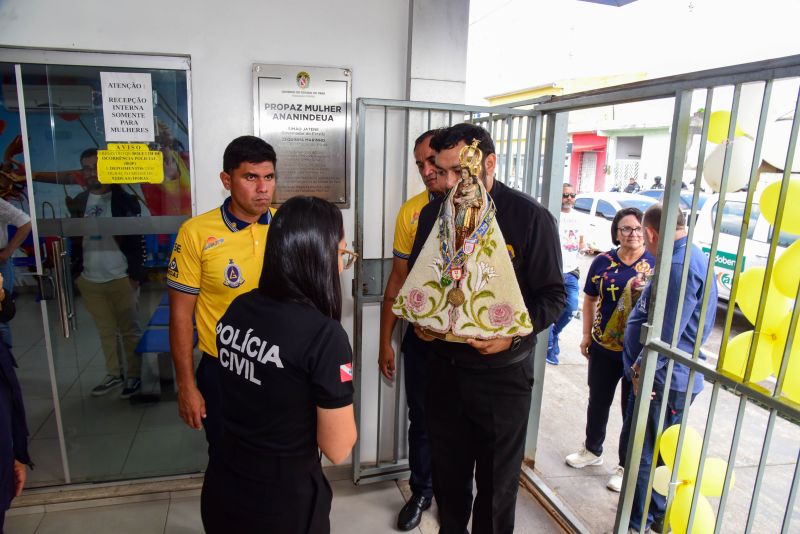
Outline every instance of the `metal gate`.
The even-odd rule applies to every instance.
[[[705,285],[716,282],[715,269],[725,257],[720,245],[720,233],[739,234],[730,276],[730,301],[719,309],[726,316],[716,363],[704,363],[699,341],[690,353],[677,348],[677,332],[669,343],[660,340],[674,241],[661,240],[648,321],[643,331],[645,345],[641,381],[643,391],[652,389],[658,353],[668,358],[667,376],[676,362],[691,369],[690,383],[697,372],[704,376],[710,398],[706,409],[696,405],[684,412],[668,489],[667,516],[672,512],[687,425],[700,426],[698,466],[691,495],[686,525],[711,511],[713,519],[693,531],[789,531],[800,515],[796,508],[800,448],[800,356],[791,359],[794,333],[800,318],[797,305],[790,308],[787,341],[775,358],[771,380],[756,375],[758,339],[769,335],[763,326],[779,248],[795,239],[781,230],[784,216],[797,211],[800,187],[792,186],[792,169],[800,171],[796,148],[800,118],[800,56],[784,58],[664,78],[549,99],[521,103],[531,109],[491,108],[366,99],[358,100],[356,191],[356,248],[364,259],[355,274],[354,351],[357,418],[361,437],[354,451],[353,478],[357,484],[403,477],[407,469],[405,430],[407,426],[400,371],[393,388],[377,379],[377,312],[391,265],[391,232],[397,210],[413,189],[408,166],[413,138],[427,129],[463,121],[479,122],[490,130],[505,161],[498,179],[534,195],[558,217],[566,151],[568,114],[615,105],[670,102],[672,118],[660,236],[672,236],[666,229],[675,228],[682,182],[694,182],[690,221],[696,221],[704,165],[713,147],[707,148],[712,110],[724,108],[731,116],[718,152],[719,193],[709,222],[689,224],[689,243],[700,225],[714,226],[707,254],[711,261]],[[779,184],[775,221],[770,228],[762,287],[744,371],[738,375],[726,368],[726,358],[732,358],[730,339],[747,243],[757,216],[757,195],[767,171],[772,171]],[[641,395],[636,399],[624,481],[613,531],[627,532],[650,399]],[[545,345],[540,337],[535,362],[535,381],[525,458],[535,460],[543,386]],[[767,166],[761,154],[776,148],[775,138],[768,138],[776,111],[770,105],[788,91],[793,94],[790,111],[779,116],[786,139],[777,141],[785,161]],[[708,456],[714,456],[727,463],[719,497],[709,501],[700,493]],[[732,214],[726,210],[727,187],[742,178],[742,160],[746,165],[744,180],[743,209]],[[745,159],[737,152],[738,120],[749,114],[752,127],[748,133],[752,146]],[[753,474],[741,469],[736,485],[732,487],[737,458],[749,455],[759,460]],[[736,411],[731,421],[724,421],[723,399],[731,398]],[[568,521],[572,515],[553,493],[542,489]],[[778,450],[785,460],[767,476],[769,457]],[[678,310],[683,301],[689,268],[682,268]],[[701,315],[706,316],[709,296],[706,292]],[[753,424],[753,412],[764,422],[761,426]],[[656,461],[649,477],[652,488]],[[660,423],[666,415],[662,406]]]
[[[407,449],[407,421],[400,350],[396,350],[397,370],[393,384],[380,377],[377,364],[378,344],[378,318],[386,282],[391,271],[394,222],[399,207],[408,198],[422,189],[411,155],[414,139],[427,130],[463,122],[479,124],[491,132],[496,145],[499,171],[496,178],[508,185],[535,195],[539,192],[543,116],[533,111],[499,107],[477,107],[433,103],[369,99],[359,99],[357,103],[356,194],[355,246],[361,258],[354,279],[354,376],[356,415],[360,433],[353,455],[353,480],[357,484],[405,477],[408,472]],[[544,204],[558,208],[560,200],[549,199],[548,187]],[[397,347],[405,325],[395,331],[395,342]],[[565,140],[557,164],[563,169]],[[537,372],[543,374],[544,356]],[[541,380],[537,379],[539,386],[538,398],[541,398]],[[528,447],[535,447],[535,431],[533,443],[529,439]]]
[[[676,362],[690,368],[689,385],[697,372],[703,374],[710,397],[706,411],[694,406],[683,413],[668,487],[667,517],[672,519],[673,529],[700,532],[790,532],[800,513],[796,508],[798,485],[798,426],[800,411],[797,375],[800,371],[800,358],[790,358],[799,307],[793,304],[787,317],[788,335],[773,359],[772,379],[756,373],[763,355],[756,355],[759,338],[775,337],[764,320],[774,303],[771,284],[776,278],[775,262],[779,247],[796,239],[782,230],[784,216],[797,209],[798,193],[793,193],[800,177],[791,173],[800,171],[796,148],[800,118],[800,82],[800,56],[789,57],[649,81],[558,98],[536,106],[535,111],[561,114],[608,105],[672,99],[673,111],[663,215],[659,235],[667,237],[661,240],[648,320],[643,330],[645,347],[641,377],[642,391],[650,391],[654,382],[658,353],[668,358],[666,390]],[[689,221],[696,221],[704,165],[719,178],[719,194],[712,215],[713,228],[706,285],[716,283],[715,268],[721,262],[720,233],[738,233],[729,302],[725,311],[724,331],[716,365],[702,361],[699,340],[690,353],[677,348],[678,328],[669,343],[661,340],[673,247],[682,180],[694,179],[693,200]],[[731,331],[749,235],[756,220],[759,198],[766,171],[772,171],[777,179],[777,207],[769,236],[761,293],[747,304],[755,310],[753,342],[745,353],[744,371],[737,375],[725,362],[733,357]],[[637,396],[624,478],[614,532],[627,532],[650,402],[649,395]],[[719,147],[716,171],[711,170],[709,126],[713,108],[731,113],[722,138],[716,130],[713,136]],[[711,464],[705,461],[713,456],[723,466],[719,498],[704,498],[703,476],[711,477]],[[686,462],[697,462],[693,480],[679,475],[682,453],[688,457],[689,427],[700,427],[693,457]],[[741,472],[736,485],[732,486],[738,456],[758,456],[758,465],[754,473]],[[776,93],[791,93],[791,111],[781,114],[772,104]],[[734,396],[735,416],[733,423],[724,420],[722,396]],[[735,214],[725,210],[727,197],[744,196],[743,209]],[[767,459],[778,450],[787,459],[767,476]],[[767,165],[763,155],[778,148],[783,151],[783,161]],[[684,301],[689,260],[683,269],[677,310]],[[645,511],[651,498],[656,466],[657,445],[650,474]],[[748,113],[752,127],[747,135],[740,133],[738,121]],[[675,498],[678,488],[683,488],[680,526]],[[701,318],[709,312],[709,289],[703,297]],[[702,117],[702,131],[694,132],[691,127],[693,117]],[[707,221],[689,225],[690,244],[699,226]],[[699,151],[689,159],[690,147],[699,140]],[[659,428],[665,419],[665,402],[659,412]],[[746,193],[726,193],[729,186],[733,192],[744,186]],[[751,424],[762,414],[764,425]],[[780,130],[784,137],[768,134]],[[743,156],[740,146],[749,147]]]

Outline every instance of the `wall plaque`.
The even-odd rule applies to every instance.
[[[278,182],[273,204],[279,204],[296,195],[314,195],[330,201],[342,208],[349,208],[349,184],[351,73],[350,69],[300,66],[253,64],[254,132],[276,149]]]

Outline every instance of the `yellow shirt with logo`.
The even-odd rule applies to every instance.
[[[253,223],[241,229],[225,213],[227,209],[223,206],[192,218],[182,224],[176,239],[167,274],[167,285],[172,289],[197,296],[195,314],[200,350],[212,356],[217,356],[215,327],[218,321],[235,297],[258,286],[262,268],[269,224]],[[262,219],[270,220],[275,210],[270,207],[270,216]]]
[[[402,259],[408,259],[411,253],[417,229],[420,212],[430,201],[430,193],[426,190],[406,201],[401,207],[397,216],[395,227],[393,246],[393,255]]]

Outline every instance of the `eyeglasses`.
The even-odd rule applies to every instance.
[[[633,234],[639,235],[643,235],[643,226],[635,227],[624,226],[618,228],[619,232],[624,236],[630,236]]]
[[[576,194],[574,193],[571,193],[567,194],[562,194],[562,198],[572,198],[572,199],[576,198]]]
[[[343,268],[346,270],[352,267],[359,255],[356,252],[345,249],[338,249],[341,256],[343,264]]]

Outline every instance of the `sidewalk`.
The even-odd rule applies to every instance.
[[[619,403],[619,387],[610,415],[603,455],[605,464],[577,470],[565,465],[565,456],[578,450],[583,442],[588,398],[587,361],[580,353],[581,321],[574,318],[561,334],[560,366],[547,365],[545,380],[541,422],[535,467],[541,476],[593,533],[609,533],[614,525],[619,494],[606,490],[606,483],[617,462],[617,450],[621,418]],[[776,423],[768,455],[764,479],[758,495],[759,501],[754,532],[779,532],[800,448],[800,427],[779,418]],[[722,532],[744,532],[769,415],[767,411],[749,404],[746,410],[736,463],[735,485],[726,507]],[[740,399],[729,392],[720,391],[708,456],[727,460]],[[710,383],[706,383],[706,388],[695,400],[690,413],[689,425],[702,434],[705,430],[711,391]],[[800,530],[800,503],[794,503],[792,531]],[[724,313],[724,305],[718,310],[716,339],[721,317]],[[719,499],[709,498],[716,514]]]

